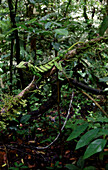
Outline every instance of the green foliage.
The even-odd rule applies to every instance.
[[[84,159],[86,159],[92,155],[94,155],[96,153],[101,152],[104,148],[107,142],[107,140],[103,139],[97,139],[91,143],[86,150],[84,154]]]
[[[10,124],[6,122],[12,121],[16,121],[18,124],[18,120],[17,119],[22,112],[21,110],[26,107],[26,100],[21,99],[20,101],[18,97],[14,97],[11,95],[5,95],[3,96],[2,96],[1,100],[2,102],[0,103],[1,117],[2,118],[0,122],[0,127],[2,131],[2,129],[6,130],[7,126]],[[27,115],[21,118],[23,119],[21,121],[25,123],[25,122],[29,120],[30,116],[31,115]]]
[[[102,37],[104,34],[104,33],[108,27],[108,16],[105,16],[102,23],[101,23],[99,31],[99,33]]]
[[[104,78],[100,78],[99,81],[102,82],[107,82],[108,84],[108,77],[102,77]]]
[[[79,170],[79,168],[72,164],[67,164],[65,167],[70,170]]]
[[[55,29],[55,38],[57,35],[68,36],[68,30],[62,29]]]
[[[73,140],[71,139],[77,138],[80,134],[84,132],[88,126],[88,123],[84,123],[86,124],[78,125],[80,126],[76,125],[75,129],[70,135],[67,140],[68,141]]]
[[[65,130],[63,132],[63,139],[67,138],[66,146],[67,148],[69,143],[77,142],[75,150],[84,148],[84,156],[79,158],[76,164],[66,164],[66,169],[78,169],[91,170],[96,168],[92,166],[85,167],[84,160],[97,153],[99,154],[99,159],[102,160],[105,155],[103,150],[106,146],[108,130],[107,118],[102,115],[103,113],[97,109],[95,104],[90,100],[80,93],[78,87],[74,86],[70,86],[71,82],[67,78],[73,78],[86,86],[90,86],[90,87],[104,90],[107,94],[108,88],[107,89],[108,77],[108,66],[107,62],[108,58],[108,46],[105,37],[101,43],[95,43],[92,45],[88,44],[87,49],[82,43],[96,37],[97,39],[98,33],[103,36],[108,27],[108,16],[105,16],[107,12],[106,7],[103,1],[87,1],[87,12],[86,16],[89,16],[86,23],[84,17],[84,1],[56,1],[52,2],[52,0],[29,0],[28,3],[23,0],[16,4],[13,0],[13,11],[10,11],[7,1],[0,1],[0,9],[1,13],[0,22],[0,52],[1,56],[0,61],[0,95],[0,108],[1,112],[0,119],[0,127],[1,131],[0,138],[2,134],[3,129],[3,134],[11,132],[11,137],[14,142],[19,138],[25,139],[27,144],[29,139],[36,140],[36,145],[50,143],[55,139],[57,133],[59,133],[58,114],[56,109],[56,111],[52,109],[44,115],[37,119],[38,115],[32,122],[32,115],[27,114],[26,112],[37,111],[43,103],[46,104],[48,99],[55,94],[53,94],[53,88],[56,88],[56,73],[53,81],[53,76],[48,77],[47,74],[51,70],[54,65],[58,71],[58,77],[60,81],[60,93],[61,95],[60,112],[63,113],[61,124],[63,124],[65,113],[68,109],[70,101],[70,96],[72,89],[75,93],[71,110],[70,117],[65,126]],[[36,90],[30,91],[27,95],[27,99],[21,99],[19,102],[19,98],[15,97],[14,96],[21,92],[22,89],[26,88],[33,78],[33,75],[36,75]],[[102,107],[102,108],[107,110],[105,104],[107,97],[106,95],[103,100],[97,100],[98,96],[92,95]],[[27,168],[22,164],[14,163],[15,167],[11,167],[11,169],[20,169]],[[53,167],[49,167],[49,169],[61,168],[58,159]],[[75,56],[67,57],[66,53],[71,54],[71,50],[78,53]],[[19,42],[19,59],[17,53],[17,46],[15,45]],[[11,18],[10,12],[14,12],[15,18]],[[81,50],[77,49],[82,46]],[[32,9],[28,9],[31,5]],[[28,15],[28,11],[32,13]],[[14,24],[12,19],[15,19]],[[44,78],[44,72],[46,75]]]
[[[29,121],[29,120],[31,116],[32,115],[25,115],[21,117],[20,121],[23,125],[24,124]]]
[[[81,137],[76,146],[76,149],[78,149],[84,146],[89,144],[89,142],[95,138],[96,136],[97,138],[97,133],[98,133],[100,129],[96,128],[97,129],[92,129],[90,130],[82,136]]]
[[[15,167],[11,167],[8,169],[14,170],[27,169],[28,167],[26,165],[25,167],[23,163],[19,163],[19,164],[16,162],[14,163]]]
[[[97,169],[93,166],[89,166],[84,168],[84,159],[81,158],[83,157],[80,157],[77,163],[77,166],[76,166],[73,164],[66,164],[65,167],[70,170],[75,170],[73,169],[78,170],[83,170],[81,169],[86,170],[95,170]]]

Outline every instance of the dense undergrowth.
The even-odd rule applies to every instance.
[[[89,170],[108,170],[108,95],[108,38],[107,34],[108,22],[108,2],[102,0],[94,1],[80,0],[68,1],[58,0],[54,2],[46,0],[45,1],[37,0],[22,1],[2,0],[0,3],[0,169],[13,169],[17,170],[22,169],[52,169]]]

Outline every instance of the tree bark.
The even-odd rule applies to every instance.
[[[15,11],[13,5],[12,0],[8,0],[8,4],[10,12],[10,16],[12,27],[13,28],[17,28],[15,18],[16,17],[17,5],[18,0],[16,0]],[[20,57],[20,45],[19,41],[18,30],[15,30],[14,33],[15,38],[16,42],[16,58],[17,64],[19,64],[21,60]],[[19,76],[20,76],[21,84],[22,89],[24,86],[23,77],[22,70],[18,70]],[[18,87],[19,89],[19,85],[18,83]],[[12,56],[12,51],[11,54]]]

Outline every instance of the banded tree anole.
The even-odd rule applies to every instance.
[[[33,76],[34,74],[37,78],[38,77],[37,83],[38,82],[40,81],[42,77],[42,73],[49,71],[53,66],[56,66],[58,70],[63,71],[61,63],[63,61],[59,62],[57,61],[59,61],[63,58],[66,53],[71,50],[74,46],[78,44],[82,43],[84,42],[76,42],[76,43],[72,45],[72,46],[67,49],[69,50],[67,50],[63,53],[56,57],[50,61],[42,65],[38,66],[33,66],[30,62],[26,62],[22,61],[15,67],[23,69],[29,69],[28,71],[33,73]]]

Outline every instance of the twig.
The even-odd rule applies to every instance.
[[[7,157],[8,154],[6,146],[3,144],[4,148],[4,149],[6,156],[5,164],[2,165],[2,167],[5,167],[7,164],[8,169],[9,167],[8,156]]]
[[[36,79],[34,75],[33,79],[29,85],[16,96],[16,97],[21,98],[25,96],[30,90],[34,89],[34,87],[35,79]],[[36,86],[35,85],[35,87],[36,87]]]
[[[74,92],[72,92],[71,98],[69,106],[68,113],[66,117],[66,119],[61,129],[62,132],[67,122],[68,118],[70,114],[70,110],[71,108],[74,95]],[[35,147],[36,149],[41,150],[46,149],[52,145],[52,143],[53,145],[55,141],[59,138],[60,134],[60,132],[55,139],[48,145],[44,147]]]
[[[94,102],[98,108],[102,111],[104,115],[108,118],[108,115],[102,108],[90,95],[85,92],[81,90],[81,92]]]

